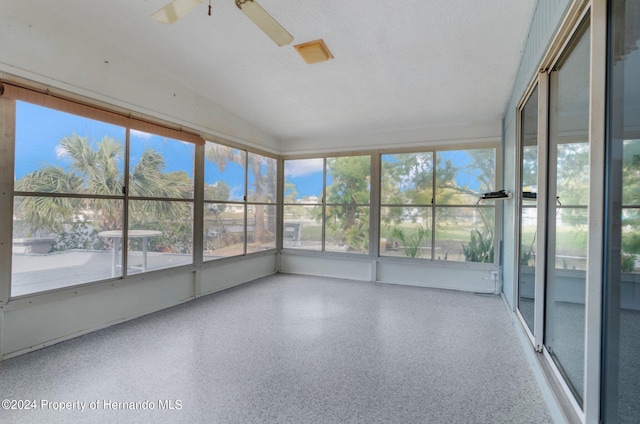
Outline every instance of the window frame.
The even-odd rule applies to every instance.
[[[1,181],[4,191],[10,193],[12,199],[1,213],[10,219],[13,214],[13,198],[23,194],[30,196],[110,199],[123,202],[122,221],[123,239],[128,239],[129,223],[128,213],[130,201],[172,201],[189,203],[192,211],[191,258],[188,263],[165,268],[150,269],[143,273],[127,273],[128,246],[119,251],[123,272],[115,277],[103,278],[46,290],[41,290],[19,295],[11,295],[11,284],[1,287],[0,303],[9,301],[13,304],[20,304],[35,298],[44,299],[65,297],[68,293],[112,287],[115,281],[129,283],[146,279],[148,274],[166,274],[186,269],[197,270],[214,262],[232,262],[237,260],[237,256],[203,263],[203,238],[204,178],[204,157],[206,140],[244,151],[246,159],[252,153],[275,161],[271,164],[276,174],[274,197],[263,202],[254,200],[247,201],[249,182],[245,175],[244,199],[238,203],[244,207],[244,219],[243,256],[273,255],[278,249],[278,231],[274,233],[273,248],[247,253],[247,209],[252,205],[273,206],[276,229],[279,225],[280,173],[280,156],[213,136],[202,136],[185,130],[180,126],[79,96],[60,94],[55,90],[40,92],[29,86],[2,81],[2,94],[0,98],[0,108],[3,114],[5,153],[1,159],[6,175],[13,174],[16,160],[15,151],[16,105],[20,101],[85,118],[122,127],[124,134],[122,159],[123,165],[122,179],[126,181],[124,193],[116,195],[102,195],[69,193],[25,192],[15,191],[14,178]],[[192,177],[192,195],[184,198],[145,196],[132,196],[128,188],[131,134],[132,129],[195,145],[192,164],[193,168],[187,171]],[[12,244],[5,243],[1,248],[4,255],[1,260],[5,265],[2,276],[11,283]],[[12,240],[13,228],[0,230],[3,240]]]
[[[235,143],[216,137],[207,137],[203,148],[203,152],[209,143],[219,145],[225,148],[233,149],[243,153],[244,157],[242,166],[244,175],[243,186],[243,195],[241,200],[213,200],[204,198],[204,187],[206,176],[206,155],[203,155],[202,163],[203,163],[202,179],[203,190],[201,211],[203,215],[202,224],[204,227],[204,208],[208,205],[215,204],[232,205],[243,207],[243,242],[242,253],[216,258],[207,259],[204,255],[204,250],[205,244],[203,230],[199,232],[203,234],[202,249],[198,249],[202,257],[202,264],[214,263],[228,259],[260,254],[277,251],[278,247],[278,230],[279,214],[278,201],[281,191],[279,181],[279,156],[238,145]],[[260,206],[275,207],[275,221],[276,229],[274,236],[273,247],[268,249],[252,252],[248,251],[249,227],[249,209],[251,206],[256,207]],[[249,187],[250,183],[249,176],[249,161],[250,155],[257,155],[274,161],[276,175],[274,199],[270,201],[265,201],[249,200]]]
[[[538,219],[538,256],[536,262],[536,314],[532,347],[544,359],[539,362],[546,376],[558,389],[559,401],[564,413],[579,421],[597,422],[600,417],[601,397],[602,299],[604,208],[589,207],[588,218],[589,228],[587,240],[586,291],[585,312],[584,383],[583,406],[579,405],[551,357],[543,346],[545,305],[544,296],[547,264],[545,258],[546,233],[548,221],[546,200],[548,196],[544,184],[540,183],[542,175],[546,175],[549,119],[549,71],[561,57],[585,18],[590,19],[591,29],[589,107],[588,133],[590,150],[589,161],[589,205],[604,205],[605,109],[607,102],[606,94],[607,30],[608,2],[604,0],[576,0],[571,2],[562,20],[541,57],[537,70],[528,83],[516,108],[516,119],[520,120],[519,115],[534,86],[539,83],[539,120],[538,143],[539,150]],[[518,258],[519,239],[514,242],[514,259]],[[513,293],[513,306],[518,300],[517,283]],[[513,230],[517,235],[518,222],[515,218]],[[520,144],[518,129],[516,147]]]
[[[282,225],[279,229],[280,247],[281,251],[289,254],[315,256],[316,255],[328,257],[348,257],[356,259],[371,259],[373,254],[372,249],[373,242],[372,241],[373,236],[372,231],[373,226],[372,219],[372,212],[374,209],[374,186],[374,164],[375,152],[368,150],[361,151],[329,153],[314,155],[290,155],[282,156],[282,181],[280,187],[280,192],[284,195],[284,186],[286,182],[285,170],[287,161],[311,159],[323,159],[322,197],[319,203],[294,203],[282,201]],[[369,189],[369,202],[366,204],[357,204],[358,207],[365,207],[369,209],[369,226],[368,230],[369,240],[367,253],[338,252],[338,251],[326,250],[327,229],[326,231],[327,207],[343,205],[338,203],[327,203],[327,180],[328,176],[327,167],[327,160],[332,158],[355,157],[364,157],[368,156],[370,160],[369,173],[370,180]],[[320,250],[316,250],[300,248],[284,247],[284,209],[288,206],[296,206],[315,207],[320,206],[322,210],[321,221],[321,243]]]
[[[16,138],[18,101],[56,112],[63,112],[72,116],[118,127],[123,129],[122,152],[123,170],[119,177],[123,180],[122,194],[110,194],[25,191],[17,190],[12,180],[11,189],[11,207],[13,208],[17,197],[32,198],[107,200],[122,202],[120,221],[121,240],[129,240],[129,213],[130,201],[157,201],[184,202],[193,205],[196,197],[180,198],[131,196],[128,187],[130,183],[130,132],[134,130],[173,140],[192,144],[197,148],[201,139],[193,134],[129,116],[124,116],[120,114],[61,97],[40,93],[27,88],[3,83],[3,104],[13,110],[8,123],[13,130],[11,134],[11,167],[13,171],[16,161]],[[112,276],[74,283],[51,289],[40,290],[13,296],[13,283],[9,284],[7,299],[12,300],[98,284],[114,280],[123,280],[130,276],[128,264],[129,250],[128,243],[123,243],[119,253],[120,267],[120,275],[114,273],[116,268],[112,268]],[[192,175],[192,191],[195,196],[195,180],[196,176],[195,165],[197,155],[194,148]],[[13,269],[9,266],[9,281],[13,282]],[[169,268],[145,270],[144,274]],[[193,266],[195,257],[191,254],[191,260],[188,266]],[[186,265],[180,264],[176,268]],[[114,256],[114,261],[119,258]]]
[[[500,254],[502,235],[500,222],[502,218],[502,199],[494,200],[492,204],[483,204],[480,199],[474,204],[447,204],[437,203],[437,153],[442,152],[489,149],[495,149],[495,173],[494,190],[498,190],[501,185],[503,171],[502,166],[503,161],[501,144],[495,142],[470,142],[451,145],[444,145],[436,144],[420,148],[382,149],[377,151],[378,167],[377,175],[379,176],[377,200],[377,208],[380,216],[383,207],[431,207],[431,258],[414,258],[403,256],[394,256],[380,255],[379,246],[376,252],[376,260],[383,262],[401,262],[431,264],[450,266],[462,266],[475,269],[493,269],[500,264]],[[447,260],[435,258],[436,228],[437,221],[436,214],[438,208],[477,208],[494,210],[493,246],[494,262],[472,262]],[[433,168],[432,199],[432,204],[400,204],[382,203],[382,156],[393,154],[406,154],[408,153],[432,153]],[[382,224],[379,218],[377,223],[378,229]],[[380,240],[379,233],[376,240]]]

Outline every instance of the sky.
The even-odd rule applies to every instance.
[[[295,184],[299,199],[313,195],[322,196],[323,170],[323,158],[315,158],[309,159],[289,160],[285,161],[285,181],[291,183]],[[480,171],[465,169],[465,166],[471,164],[472,160],[468,153],[463,150],[454,150],[450,151],[443,151],[436,153],[441,156],[443,163],[449,159],[457,166],[462,168],[456,175],[455,179],[459,186],[467,186],[471,189],[476,191],[480,190],[480,184],[477,177]],[[388,162],[394,162],[398,160],[391,154],[389,155],[383,155],[383,161]],[[327,185],[331,184],[331,176],[327,175]],[[412,184],[408,184],[405,188],[410,188]],[[285,192],[285,196],[289,193]]]
[[[300,199],[311,196],[322,197],[323,172],[324,162],[322,158],[315,158],[313,159],[287,160],[284,167],[285,181],[294,184],[298,193],[297,198]],[[288,193],[285,190],[285,197]]]
[[[71,162],[60,144],[61,139],[74,133],[82,137],[88,137],[92,144],[108,136],[125,144],[125,128],[24,102],[18,101],[17,107],[15,179],[19,179],[29,173],[48,165],[60,166],[66,169]],[[165,160],[165,172],[184,171],[192,178],[195,149],[193,144],[169,139],[135,130],[131,130],[131,166],[135,166],[146,148],[152,148],[162,153]],[[295,184],[299,199],[310,196],[321,196],[323,181],[323,158],[291,160],[285,161],[285,178],[287,182]],[[217,181],[224,181],[231,190],[230,200],[242,201],[244,194],[244,185],[245,171],[243,166],[234,162],[228,162],[223,173],[214,163],[205,161],[205,184],[213,184]],[[451,159],[458,165],[467,165],[470,159],[465,150],[438,152],[445,159]],[[477,180],[473,174],[459,172],[456,178],[457,184],[466,185],[473,189],[477,189]],[[124,158],[119,165],[123,173]],[[331,184],[331,176],[327,176],[327,184]],[[250,175],[250,186],[254,178]]]
[[[14,171],[16,180],[47,165],[59,166],[67,169],[71,162],[60,144],[60,140],[75,133],[82,137],[88,137],[92,143],[98,142],[106,136],[121,142],[124,146],[125,128],[24,102],[18,101],[16,113],[16,158]],[[146,149],[151,148],[162,152],[165,162],[165,172],[184,171],[193,179],[193,169],[195,148],[192,143],[178,141],[131,129],[131,166],[135,166]],[[244,193],[244,167],[235,163],[228,164],[223,174],[215,164],[207,162],[205,169],[206,182],[211,184],[219,180],[225,181],[231,189],[233,200],[242,200]],[[122,174],[124,167],[124,156],[119,164]]]
[[[46,165],[63,165],[68,162],[64,158],[64,153],[59,146],[59,141],[66,136],[71,136],[74,132],[81,136],[88,136],[93,139],[101,140],[105,135],[118,140],[124,140],[125,135],[124,128],[88,119],[19,101],[17,105],[16,118],[15,178],[19,179],[29,173],[41,168]]]

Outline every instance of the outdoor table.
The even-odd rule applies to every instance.
[[[130,266],[128,268],[139,269],[143,272],[146,272],[147,264],[148,238],[162,235],[162,231],[150,230],[128,230],[128,238],[142,238],[143,244],[143,261],[141,266]],[[112,278],[117,276],[116,272],[118,265],[118,259],[121,241],[123,234],[123,230],[108,230],[97,233],[101,237],[113,239],[112,246]]]

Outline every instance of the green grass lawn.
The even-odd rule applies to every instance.
[[[557,228],[557,246],[565,250],[570,250],[577,251],[586,250],[588,235],[585,226],[572,226],[567,225]],[[468,243],[470,239],[470,230],[464,227],[449,226],[441,228],[436,228],[436,236],[438,240],[444,240],[462,243]],[[407,237],[414,237],[417,232],[417,225],[412,223],[403,223],[396,225],[387,225],[383,223],[380,230],[380,237],[386,239],[390,239],[392,229],[396,226],[402,229]],[[321,225],[303,225],[301,236],[301,241],[316,241],[321,239],[322,229]],[[523,237],[521,243],[526,246],[530,246],[534,240],[535,234],[535,227],[524,227]]]
[[[588,234],[585,226],[574,226],[564,225],[556,229],[556,246],[566,249],[579,251],[582,250],[586,250],[587,244],[587,238]],[[535,227],[525,227],[523,230],[523,236],[521,242],[523,246],[529,246],[534,242],[535,232]]]

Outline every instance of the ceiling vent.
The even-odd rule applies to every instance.
[[[312,64],[314,63],[326,61],[334,58],[326,45],[322,39],[312,41],[296,45],[294,47],[307,64]]]

